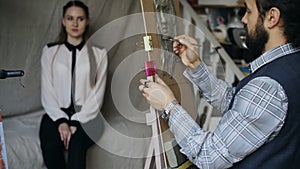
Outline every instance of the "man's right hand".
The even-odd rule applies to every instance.
[[[61,123],[58,128],[59,134],[60,132],[61,141],[63,141],[66,151],[67,150],[69,145],[69,142],[71,138],[72,133],[71,132],[69,125],[66,123]]]
[[[191,37],[185,35],[181,35],[174,38],[173,48],[174,52],[174,53],[180,56],[183,63],[184,64],[189,68],[192,69],[196,68],[201,62],[198,52],[199,51],[198,46],[192,44],[196,44],[197,42],[196,40]]]

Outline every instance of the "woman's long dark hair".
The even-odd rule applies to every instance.
[[[91,87],[95,86],[97,79],[97,68],[96,61],[94,53],[92,49],[92,45],[88,43],[87,46],[89,60],[90,66],[90,85]],[[84,12],[87,19],[89,20],[89,9],[83,2],[76,0],[74,1],[70,1],[64,6],[63,7],[63,13],[62,17],[64,17],[65,13],[66,13],[67,9],[74,6],[82,8]],[[56,54],[60,47],[60,45],[64,43],[67,39],[67,33],[65,28],[63,24],[61,24],[61,29],[59,34],[55,42],[58,46],[57,50],[54,55],[56,55]],[[87,41],[86,36],[88,29],[88,25],[87,25],[83,34],[83,40],[86,41]],[[52,62],[52,69],[53,67],[53,66],[56,56],[54,56]],[[53,70],[52,72],[52,78],[53,76]]]
[[[292,43],[294,47],[299,47],[300,45],[300,17],[298,16],[299,12],[300,1],[298,0],[256,0],[257,7],[260,14],[260,17],[264,18],[267,11],[274,7],[278,8],[280,10],[281,16],[284,22],[283,26],[284,34],[287,38],[287,42]]]

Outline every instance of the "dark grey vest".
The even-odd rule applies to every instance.
[[[300,169],[300,52],[292,54],[279,58],[270,63],[265,65],[258,70],[254,73],[248,76],[244,79],[237,85],[237,89],[236,93],[251,80],[257,77],[262,76],[266,76],[271,78],[275,80],[281,84],[285,91],[287,95],[288,99],[288,110],[284,125],[278,135],[271,141],[266,143],[261,147],[241,161],[235,164],[232,168],[237,169]],[[232,106],[231,102],[230,109]]]

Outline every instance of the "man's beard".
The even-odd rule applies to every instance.
[[[250,34],[248,29],[246,28],[247,35],[246,42],[247,47],[249,50],[251,54],[250,54],[249,58],[246,59],[250,62],[251,62],[258,58],[260,56],[261,56],[265,48],[265,45],[269,39],[269,35],[268,33],[263,26],[263,24],[261,23],[257,23],[256,25],[255,32],[251,34]]]

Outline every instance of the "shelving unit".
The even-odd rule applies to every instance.
[[[244,7],[244,1],[242,0],[235,1],[233,0],[225,0],[221,1],[217,0],[198,0],[198,4],[191,4],[192,7],[199,16],[206,17],[207,18],[208,28],[210,31],[214,33],[214,31],[219,25],[217,19],[218,16],[224,20],[224,25],[226,25],[228,31],[228,29],[227,24],[234,20],[237,21],[236,23],[241,19]],[[238,60],[239,63],[243,58],[245,52],[244,49],[240,49],[236,46],[233,45],[228,36],[227,30],[225,34],[223,33],[226,38],[222,39],[221,38],[217,38],[218,41],[224,48],[231,57],[232,59],[237,60]],[[242,27],[244,26],[240,23],[238,27]],[[238,13],[234,10],[238,9]],[[231,27],[236,26],[231,24]]]
[[[200,50],[201,55],[211,69],[213,73],[218,77],[220,71],[222,75],[222,70],[219,69],[220,62],[224,71],[222,77],[227,83],[232,84],[242,79],[246,76],[240,69],[240,64],[237,64],[235,60],[232,56],[232,53],[225,48],[227,47],[234,46],[228,41],[221,41],[216,39],[212,32],[212,28],[210,28],[210,24],[206,21],[210,19],[207,13],[210,10],[227,10],[227,14],[237,8],[241,9],[244,8],[243,2],[235,3],[237,4],[232,5],[232,3],[226,3],[226,1],[218,1],[224,4],[197,4],[191,5],[191,2],[188,6],[186,0],[180,0],[182,6],[183,14],[184,18],[188,20],[197,27],[197,30],[201,30],[201,33],[196,31],[191,33],[187,31],[186,33],[198,39],[201,44],[202,42],[204,47],[210,51],[217,49],[217,53],[209,53],[209,54],[202,52],[208,50]],[[197,92],[197,88],[195,88],[195,101],[196,99],[198,113],[202,128],[208,130],[213,131],[221,117],[218,111],[214,110],[212,106],[206,102],[206,100]],[[206,0],[212,2],[217,0]],[[207,46],[207,40],[209,43]]]

